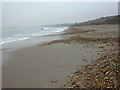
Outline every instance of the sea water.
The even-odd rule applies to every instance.
[[[2,40],[0,40],[0,44],[4,44],[8,43],[15,42],[28,39],[32,37],[40,36],[49,35],[55,34],[59,32],[61,32],[67,29],[67,27],[15,27],[11,28],[3,28],[2,31]]]
[[[13,47],[18,46],[22,45],[21,46],[29,44],[29,45],[33,43],[38,43],[36,44],[40,43],[43,43],[48,41],[48,42],[53,40],[60,39],[60,38],[59,36],[53,37],[54,36],[48,37],[46,36],[50,35],[54,35],[58,33],[61,33],[67,29],[69,27],[13,27],[9,28],[3,28],[2,31],[2,39],[0,39],[0,44],[3,46],[7,46],[7,47],[12,45]]]

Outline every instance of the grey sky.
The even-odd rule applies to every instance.
[[[2,12],[3,20],[3,27],[14,27],[31,26],[38,26],[43,25],[56,24],[65,23],[80,22],[96,18],[103,16],[107,16],[114,15],[118,14],[118,3],[116,2],[101,2],[103,3],[97,2],[87,2],[67,3],[63,2],[63,3],[44,2],[46,3],[38,2],[39,3],[33,2],[5,2],[7,3],[3,3]]]

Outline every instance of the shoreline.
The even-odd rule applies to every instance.
[[[46,35],[42,34],[44,35],[34,36],[26,36],[23,38],[28,37],[30,38],[17,40],[16,40],[12,42],[8,42],[7,40],[7,43],[0,44],[0,45],[4,46],[0,49],[9,48],[14,48],[14,46],[17,46],[19,49],[19,45],[21,49],[22,46],[24,47],[25,44],[25,47],[34,46],[37,44],[42,44],[46,42],[50,42],[54,40],[59,40],[63,38],[57,35],[61,34],[65,33],[63,32],[69,28],[69,27],[58,27],[62,29],[63,28],[64,30],[62,31],[51,33]],[[57,28],[56,26],[55,30]],[[21,43],[22,45],[20,46]]]
[[[13,88],[14,86],[12,85],[14,82],[15,87],[16,88],[24,87],[25,88],[42,88],[40,87],[47,88],[58,88],[63,87],[63,86],[65,82],[67,87],[74,88],[76,84],[71,85],[71,83],[67,83],[66,84],[67,78],[74,70],[79,69],[79,70],[83,69],[86,65],[91,64],[96,60],[110,52],[111,54],[112,50],[117,49],[118,42],[117,35],[118,30],[116,30],[117,26],[115,25],[111,26],[111,25],[98,25],[94,26],[81,26],[77,27],[73,27],[66,31],[66,33],[58,35],[62,37],[71,35],[71,38],[65,38],[62,40],[55,40],[51,42],[40,45],[29,47],[11,52],[11,56],[8,60],[10,61],[6,60],[3,62],[10,62],[3,66],[3,87],[6,88]],[[9,73],[9,77],[5,76]],[[12,79],[13,83],[11,84],[10,80],[11,81]],[[23,79],[24,81],[25,82],[21,83]],[[11,70],[14,73],[10,73]],[[34,85],[33,83],[32,81],[34,81]]]

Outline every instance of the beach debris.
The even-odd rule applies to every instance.
[[[103,46],[99,46],[99,48],[105,48]]]
[[[53,81],[50,81],[50,83],[57,83],[59,81],[57,80]]]
[[[55,66],[58,68],[60,68],[60,66]]]
[[[59,59],[58,55],[56,58]]]
[[[86,62],[88,62],[85,58],[81,59]]]

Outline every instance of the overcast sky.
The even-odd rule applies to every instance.
[[[46,3],[38,2],[39,3],[33,2],[13,2],[7,2],[2,4],[3,5],[2,10],[2,17],[3,27],[15,27],[32,26],[48,25],[53,24],[67,23],[78,22],[82,22],[88,20],[97,18],[102,16],[106,16],[117,15],[118,13],[118,3],[116,2],[95,2],[80,2],[74,3],[66,2],[61,3],[45,2]]]

